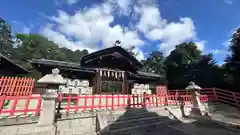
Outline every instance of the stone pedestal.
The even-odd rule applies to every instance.
[[[41,125],[50,125],[54,124],[55,116],[56,104],[57,94],[53,94],[49,95],[44,95],[42,96],[43,102],[42,108],[40,114],[40,116],[38,124]]]
[[[201,104],[199,96],[200,95],[197,90],[192,90],[191,93],[191,101],[192,99],[193,108],[191,110],[190,115],[198,116],[202,116],[202,114],[200,108]]]
[[[42,96],[43,102],[40,114],[40,116],[38,124],[41,125],[53,125],[55,121],[55,117],[56,111],[55,113],[56,107],[56,101],[58,96],[57,92],[58,94],[59,85],[64,84],[65,84],[65,81],[62,76],[58,74],[59,72],[59,70],[58,69],[54,69],[52,72],[52,74],[48,74],[40,79],[39,78],[38,83],[44,85],[45,87],[44,91]]]
[[[197,116],[202,116],[202,114],[200,108],[201,104],[200,99],[199,95],[200,97],[200,93],[197,91],[201,89],[201,87],[200,87],[193,82],[189,82],[191,83],[186,87],[186,90],[190,91],[191,95],[192,105],[193,103],[193,108],[191,110],[190,115]]]

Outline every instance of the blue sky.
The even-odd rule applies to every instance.
[[[135,51],[139,53],[138,59],[143,59],[150,52],[157,49],[168,55],[175,45],[187,41],[193,41],[197,43],[199,48],[205,53],[213,52],[216,60],[221,64],[227,52],[227,42],[230,38],[232,33],[240,24],[240,1],[238,0],[157,0],[86,0],[43,0],[39,1],[27,0],[1,0],[0,9],[0,14],[12,27],[13,33],[23,32],[26,33],[39,33],[45,35],[51,40],[63,46],[73,49],[87,49],[90,51],[95,51],[102,48],[111,46],[116,39],[121,39],[123,47],[128,48],[132,46],[136,46]]]

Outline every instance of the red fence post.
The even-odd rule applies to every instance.
[[[108,102],[109,96],[107,95],[105,95],[106,101],[106,109],[108,109],[109,105],[108,107]]]
[[[19,97],[17,96],[15,96],[14,99],[12,106],[11,113],[10,111],[10,116],[14,116],[15,111]]]
[[[156,103],[156,107],[158,107],[158,97],[159,96],[155,95]]]
[[[2,111],[2,109],[3,109],[6,96],[4,95],[5,96],[0,96],[0,115]]]
[[[146,107],[146,93],[144,91],[143,98],[143,106]]]
[[[71,95],[69,95],[68,98],[68,104],[66,109],[67,113],[68,113],[70,109],[71,99]]]
[[[94,95],[91,96],[92,101],[91,110],[94,111],[94,106],[95,108],[94,103]]]
[[[121,96],[117,95],[117,108],[120,108],[120,97]]]
[[[28,110],[28,106],[29,106],[31,100],[31,96],[28,96],[25,106],[24,111],[24,115],[27,115]]]
[[[237,107],[238,105],[238,103],[236,95],[233,91],[232,93],[234,100],[235,103]]]
[[[128,101],[127,99],[127,103],[128,107],[131,107],[131,95],[127,95]]]
[[[79,108],[79,96],[76,96],[76,112],[78,112]]]
[[[42,97],[40,95],[38,98],[38,102],[35,115],[38,116],[40,114],[42,101]]]
[[[113,111],[114,109],[114,95],[112,93],[112,102],[111,107]]]
[[[213,88],[213,90],[214,100],[218,100],[218,98],[217,93],[215,88]]]
[[[102,103],[102,97],[103,96],[99,95],[99,103],[98,107],[99,111],[101,111]]]
[[[85,112],[87,108],[87,95],[84,95],[84,110],[83,111]]]

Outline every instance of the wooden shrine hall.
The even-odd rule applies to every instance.
[[[0,76],[21,76],[29,73],[30,72],[26,69],[22,67],[15,63],[11,60],[2,54],[0,52]]]
[[[51,60],[41,59],[34,59],[29,62],[40,72],[44,75],[51,72],[52,68],[56,68],[60,69],[60,74],[67,78],[88,80],[90,84],[93,88],[93,94],[108,93],[114,93],[129,94],[134,83],[150,84],[155,85],[163,84],[161,75],[156,74],[152,73],[142,72],[141,69],[143,65],[133,56],[123,48],[119,46],[112,47],[97,51],[82,57],[79,63],[66,62],[62,61]]]

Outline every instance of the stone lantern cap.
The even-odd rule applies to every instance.
[[[201,89],[201,87],[197,85],[193,82],[188,83],[190,84],[184,89],[189,90],[196,90]]]
[[[37,81],[37,83],[42,84],[60,84],[58,85],[62,84],[65,84],[65,82],[64,78],[60,75],[59,74],[60,70],[59,72],[59,69],[55,68],[57,69],[53,69],[52,72],[52,74],[48,74],[44,76]]]

